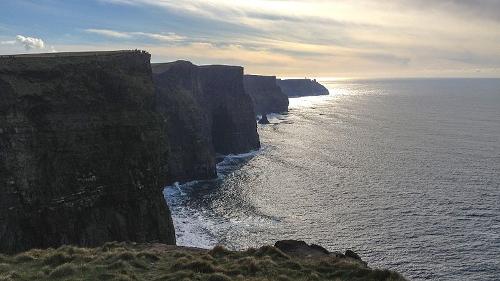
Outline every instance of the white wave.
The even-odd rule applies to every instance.
[[[287,119],[287,114],[273,113],[268,113],[267,116],[268,119],[271,124],[279,124],[286,121]],[[257,115],[257,119],[260,120],[262,117],[262,115]]]
[[[209,180],[197,180],[184,183],[176,182],[169,186],[166,186],[163,191],[164,197],[170,208],[176,234],[177,245],[204,248],[211,248],[217,244],[216,234],[222,229],[230,228],[242,222],[236,221],[232,221],[225,218],[214,218],[209,210],[203,210],[193,209],[186,205],[187,196],[200,184],[223,179],[226,175],[250,158],[260,153],[263,149],[259,149],[246,153],[225,155],[222,161],[217,164],[217,168],[218,178]]]

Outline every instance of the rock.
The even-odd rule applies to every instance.
[[[167,139],[169,148],[168,155],[168,176],[169,182],[184,182],[194,180],[209,179],[216,176],[215,152],[212,141],[212,136],[209,112],[205,110],[199,101],[204,99],[199,80],[198,68],[186,61],[179,61],[174,63],[153,65],[153,75],[156,91],[156,107],[165,122],[167,130],[166,134],[173,137]]]
[[[262,117],[258,122],[260,124],[270,124],[270,122],[267,117],[267,114],[263,114]]]
[[[291,240],[283,240],[276,242],[274,246],[283,252],[291,256],[304,257],[310,257],[327,256],[331,253],[323,247],[316,245],[308,245],[305,241]]]
[[[331,254],[328,250],[323,247],[319,245],[313,244],[311,244],[310,247],[311,248],[322,252],[326,254]]]
[[[207,136],[212,145],[215,152],[221,154],[236,154],[258,149],[260,145],[255,119],[255,114],[250,96],[245,93],[243,86],[243,67],[217,65],[197,66],[185,61],[179,61],[170,63],[153,64],[152,67],[157,87],[163,87],[160,80],[175,79],[170,76],[176,74],[168,71],[170,68],[182,65],[190,75],[191,79],[184,79],[181,86],[183,97],[193,104],[196,111],[202,111],[205,119],[201,121],[201,127],[208,126],[209,130],[202,135]]]
[[[121,51],[115,52],[64,53],[0,57],[0,126],[3,132],[0,136],[0,252],[12,253],[32,248],[58,247],[63,244],[73,244],[85,246],[99,245],[107,241],[123,241],[175,243],[175,235],[170,213],[161,192],[167,176],[168,141],[162,118],[155,110],[155,99],[150,64],[150,54],[138,51]]]
[[[355,252],[351,250],[347,250],[345,253],[345,256],[358,260],[362,261],[360,260],[362,260],[359,255],[355,253]]]
[[[307,79],[287,79],[283,80],[278,78],[277,83],[278,85],[285,94],[289,97],[312,96],[325,95],[329,95],[328,89],[319,83],[315,80]]]
[[[274,76],[244,75],[244,85],[246,93],[249,94],[253,102],[255,111],[257,114],[272,113],[280,113],[287,112],[289,103],[288,96],[283,93],[280,87],[276,84],[276,76]]]

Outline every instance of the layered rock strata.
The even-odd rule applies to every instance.
[[[206,66],[197,66],[185,61],[178,61],[170,63],[154,64],[152,66],[159,101],[164,103],[169,100],[176,99],[175,95],[179,95],[179,98],[187,99],[191,105],[192,110],[201,113],[202,118],[198,120],[190,120],[193,126],[209,129],[200,133],[200,150],[211,143],[211,147],[206,149],[221,154],[234,154],[243,153],[260,148],[259,137],[257,133],[255,118],[255,113],[250,96],[245,91],[243,85],[243,68],[235,66],[212,65]],[[198,160],[202,163],[208,163],[209,153]],[[179,69],[186,74],[181,79],[175,78]],[[187,113],[181,111],[178,115],[185,115],[184,119],[188,120]]]
[[[155,110],[155,97],[150,65],[150,54],[138,51],[120,51],[116,52],[66,53],[0,57],[0,252],[15,252],[33,248],[55,247],[64,244],[92,246],[115,240],[146,242],[155,241],[171,244],[175,244],[175,235],[170,213],[161,193],[161,188],[167,180],[168,137],[165,133],[164,122]]]
[[[278,113],[287,112],[289,103],[288,96],[283,93],[281,89],[277,84],[275,76],[244,75],[244,83],[245,91],[251,96],[254,106],[254,108],[257,114]]]

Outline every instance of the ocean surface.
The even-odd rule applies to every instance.
[[[255,247],[284,239],[298,239],[322,245],[333,251],[355,250],[370,266],[396,270],[412,280],[500,280],[500,79],[411,79],[407,80],[367,80],[323,81],[332,93],[328,96],[290,99],[290,112],[286,115],[273,115],[269,120],[274,124],[258,126],[263,149],[246,155],[228,156],[218,166],[220,176],[216,180],[166,187],[164,194],[172,210],[179,245],[206,247],[221,244],[233,249]]]

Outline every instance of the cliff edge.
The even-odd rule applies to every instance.
[[[257,114],[278,113],[287,112],[289,103],[288,96],[283,93],[281,89],[277,84],[275,76],[244,75],[244,84],[245,90],[250,96],[253,102],[255,111]]]
[[[285,94],[289,97],[313,96],[324,95],[329,95],[328,89],[314,79],[315,80],[307,79],[278,79],[277,82],[278,85]]]
[[[11,253],[33,248],[43,248],[69,244],[88,246],[100,245],[107,241],[134,241],[141,242],[156,241],[169,244],[175,244],[175,235],[170,213],[161,193],[161,188],[166,181],[166,162],[167,143],[163,121],[155,111],[154,89],[149,61],[151,55],[137,51],[118,51],[113,52],[64,53],[52,54],[9,56],[0,56],[0,251]]]
[[[170,280],[196,280],[219,281],[243,280],[266,281],[331,280],[396,281],[407,280],[399,274],[389,270],[372,269],[359,259],[346,255],[319,251],[320,246],[306,246],[301,248],[301,252],[294,249],[289,250],[279,246],[264,246],[257,249],[249,249],[245,251],[231,251],[219,246],[210,250],[172,246],[161,244],[116,243],[112,242],[97,248],[80,248],[65,246],[58,249],[33,250],[13,256],[0,256],[0,277],[9,280]]]

